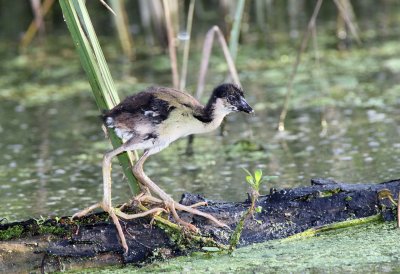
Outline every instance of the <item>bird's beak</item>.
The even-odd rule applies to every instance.
[[[254,111],[247,102],[244,98],[241,98],[241,100],[238,106],[237,107],[238,111],[241,111],[247,113],[253,113]]]

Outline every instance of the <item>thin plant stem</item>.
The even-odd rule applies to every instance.
[[[117,93],[106,61],[87,11],[84,0],[74,0],[68,1],[60,0],[59,2],[66,22],[72,38],[78,52],[82,66],[85,71],[92,89],[93,94],[97,105],[101,112],[109,109],[113,107],[120,101]],[[140,192],[140,188],[132,172],[132,164],[133,162],[131,154],[123,153],[117,156],[122,167],[123,172],[129,183],[130,189],[134,195]],[[118,138],[113,130],[108,129],[108,135],[114,148],[121,146],[122,140]]]
[[[154,41],[151,30],[151,17],[150,4],[148,0],[139,0],[138,5],[139,5],[140,15],[141,25],[144,29],[146,42],[151,45],[153,45]]]
[[[115,23],[117,30],[118,35],[121,45],[123,51],[125,55],[126,56],[130,59],[134,58],[133,41],[132,36],[130,32],[129,31],[129,25],[125,7],[125,1],[123,0],[111,0],[111,5],[113,9],[114,11],[115,9],[114,17]]]
[[[38,30],[38,26],[36,23],[35,18],[30,24],[27,30],[22,37],[20,45],[21,49],[23,49],[27,48],[35,36]],[[51,8],[54,3],[54,0],[45,0],[42,5],[41,8],[41,13],[43,17],[46,15]]]
[[[233,25],[230,34],[229,45],[229,49],[232,56],[233,60],[235,60],[237,55],[240,30],[245,4],[245,0],[239,0],[237,6],[234,19]]]
[[[383,218],[381,213],[378,214],[366,217],[364,217],[356,219],[351,219],[343,221],[325,225],[308,229],[302,232],[293,235],[286,238],[281,241],[285,242],[289,242],[295,240],[313,237],[319,233],[346,228],[364,224],[378,222],[382,222]]]
[[[235,84],[241,86],[238,74],[235,66],[234,61],[231,55],[225,39],[221,31],[218,26],[214,26],[207,32],[203,46],[202,57],[199,74],[196,95],[197,98],[200,98],[204,90],[206,74],[207,73],[210,56],[215,35],[217,35],[219,43],[223,51],[225,59],[227,63],[230,74]]]
[[[317,28],[315,23],[312,29],[312,37],[314,53],[315,62],[316,68],[315,72],[317,77],[315,77],[320,85],[320,89],[322,90],[322,93],[326,93],[326,85],[325,78],[323,74],[323,71],[321,67],[320,56],[318,45],[317,34]],[[322,129],[321,128],[320,136],[325,136],[327,132],[328,124],[326,117],[327,108],[324,104],[322,107],[322,112],[320,124]]]
[[[334,2],[338,9],[340,14],[349,28],[350,31],[356,40],[358,44],[361,44],[361,40],[359,37],[355,23],[353,22],[354,14],[352,6],[350,1],[348,0],[347,0],[343,2],[338,0],[334,0]]]
[[[168,41],[168,46],[171,65],[173,87],[177,89],[178,87],[179,89],[179,77],[178,70],[177,57],[175,43],[175,37],[173,28],[170,15],[170,11],[169,4],[168,0],[163,0],[164,12],[165,19],[167,31]]]
[[[41,1],[39,0],[30,0],[31,5],[33,13],[34,13],[34,21],[36,25],[40,35],[43,35],[45,31],[44,16],[42,12]]]
[[[115,16],[117,16],[113,9],[103,0],[100,0],[101,4],[105,7],[107,8],[105,9],[107,9]]]
[[[307,46],[309,38],[312,32],[312,30],[316,22],[317,17],[322,4],[323,0],[318,0],[315,7],[312,15],[307,27],[307,29],[303,37],[300,48],[298,51],[294,65],[290,76],[288,82],[287,86],[287,90],[285,98],[284,105],[280,114],[278,126],[279,131],[285,131],[285,121],[288,111],[291,96],[293,88],[293,84],[301,59],[302,54]]]
[[[193,18],[195,2],[195,0],[191,0],[189,6],[186,28],[186,31],[187,39],[185,42],[183,55],[182,66],[180,82],[180,90],[184,90],[186,86],[187,77],[188,65],[188,61],[190,45],[191,37],[191,33]]]

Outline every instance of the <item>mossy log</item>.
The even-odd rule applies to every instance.
[[[106,214],[102,213],[94,214],[74,222],[67,217],[44,220],[33,219],[21,222],[0,224],[0,270],[8,273],[38,271],[54,271],[130,263],[143,264],[159,259],[163,259],[181,255],[209,246],[216,245],[220,247],[229,243],[229,238],[240,219],[250,205],[250,200],[238,203],[207,201],[209,205],[199,208],[203,211],[210,213],[228,225],[230,229],[216,227],[202,217],[181,213],[181,217],[199,227],[201,237],[194,237],[184,231],[180,231],[162,224],[156,224],[148,218],[143,218],[122,222],[129,247],[129,253],[125,255],[119,243],[115,227]],[[275,239],[284,238],[315,228],[334,223],[378,215],[387,220],[393,220],[397,209],[394,202],[400,190],[400,179],[378,184],[348,184],[322,179],[313,179],[310,186],[280,190],[271,190],[270,195],[260,196],[256,206],[260,209],[246,222],[240,239],[239,246]],[[188,205],[206,200],[199,195],[184,194],[181,203]]]

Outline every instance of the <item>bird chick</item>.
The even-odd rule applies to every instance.
[[[103,192],[103,201],[76,213],[73,217],[80,217],[85,215],[96,208],[100,207],[110,214],[117,228],[121,243],[125,250],[128,251],[125,237],[118,220],[118,216],[124,219],[132,219],[163,211],[167,208],[172,214],[177,223],[192,230],[197,230],[193,225],[182,220],[178,215],[176,210],[184,211],[207,218],[219,226],[226,226],[211,215],[189,206],[185,206],[176,202],[150,179],[146,175],[143,170],[143,164],[150,155],[160,152],[175,140],[193,134],[207,133],[218,128],[225,116],[232,112],[239,112],[252,113],[253,110],[246,101],[242,89],[236,85],[227,83],[220,85],[214,89],[208,102],[205,106],[189,94],[175,89],[163,87],[151,87],[134,95],[128,97],[112,109],[103,115],[103,119],[106,126],[113,129],[118,136],[125,141],[121,146],[105,154],[103,161],[103,179],[104,183]],[[126,214],[112,207],[111,200],[111,159],[120,153],[133,150],[144,150],[143,154],[133,168],[134,175],[138,180],[145,195],[141,195],[141,201],[147,200],[162,203],[164,207],[154,208],[148,211],[136,214]]]

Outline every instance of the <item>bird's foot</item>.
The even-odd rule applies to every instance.
[[[193,208],[199,207],[202,206],[206,206],[209,204],[205,201],[201,201],[203,202],[198,202],[194,204],[188,206],[188,207]]]
[[[182,220],[177,213],[177,210],[182,211],[184,211],[190,213],[194,215],[198,215],[210,220],[218,226],[221,227],[228,227],[227,225],[220,221],[210,214],[201,211],[195,208],[196,207],[206,205],[208,204],[206,202],[202,202],[194,204],[190,206],[186,206],[174,201],[172,199],[165,201],[164,202],[166,207],[172,214],[177,223],[190,230],[198,233],[198,229],[193,225],[187,222]]]
[[[128,252],[128,247],[124,233],[118,217],[127,220],[144,217],[150,215],[157,216],[162,212],[171,213],[176,222],[184,228],[196,233],[199,231],[195,226],[181,219],[176,210],[185,211],[192,214],[201,216],[212,221],[218,226],[223,227],[227,227],[227,225],[221,222],[211,215],[195,208],[195,207],[207,205],[207,202],[201,202],[188,206],[183,205],[171,199],[162,200],[150,195],[144,194],[140,194],[132,200],[130,204],[136,205],[140,203],[158,204],[159,205],[163,204],[166,208],[157,207],[135,214],[128,214],[121,211],[129,204],[124,204],[118,208],[114,208],[109,205],[107,205],[103,202],[97,203],[78,212],[73,215],[71,219],[80,218],[85,216],[97,208],[101,208],[109,214],[115,225],[122,245],[126,253]]]
[[[71,219],[74,219],[83,217],[90,213],[92,211],[98,208],[102,208],[102,204],[104,203],[97,203],[84,209],[72,215]]]
[[[122,214],[120,213],[125,214],[118,209],[120,208],[114,208],[110,205],[108,205],[104,202],[100,202],[93,205],[82,210],[82,211],[76,213],[71,217],[73,218],[71,219],[80,218],[87,215],[88,214],[92,211],[98,208],[102,208],[105,212],[107,212],[113,221],[113,222],[116,227],[121,243],[121,244],[124,249],[126,254],[128,251],[128,247],[125,236],[122,229],[121,225],[117,216],[119,216]]]
[[[134,197],[131,203],[134,205],[137,204],[142,204],[146,203],[153,204],[162,204],[163,202],[162,200],[153,196],[149,193],[143,193],[143,192],[138,195]]]
[[[134,197],[127,203],[122,204],[118,209],[121,211],[122,211],[129,207],[137,207],[138,205],[145,204],[151,204],[156,205],[156,204],[160,205],[163,204],[163,201],[153,196],[149,193],[142,192]]]
[[[138,195],[131,201],[131,205],[146,204],[144,203],[153,204],[153,205],[157,203],[158,207],[137,214],[131,215],[130,219],[145,216],[154,213],[158,214],[162,211],[166,212],[166,211],[170,212],[177,223],[191,231],[198,232],[198,229],[193,225],[181,219],[178,214],[177,210],[181,211],[185,211],[194,215],[198,215],[210,220],[220,227],[228,227],[227,225],[221,222],[214,217],[210,214],[201,211],[195,208],[201,206],[206,206],[208,202],[199,202],[189,206],[183,205],[175,201],[167,195],[159,195],[164,198],[160,199],[146,193],[142,193]],[[165,209],[161,208],[162,203]],[[127,217],[121,216],[123,218]]]

